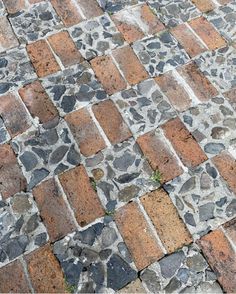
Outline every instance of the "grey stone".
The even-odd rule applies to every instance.
[[[42,169],[37,169],[33,171],[30,181],[28,185],[28,189],[30,190],[45,178],[49,175],[49,171],[44,168],[40,168]]]
[[[192,177],[184,183],[181,188],[179,192],[181,194],[187,193],[188,192],[194,189],[196,185],[196,181],[195,177]]]
[[[64,157],[67,152],[69,148],[68,146],[59,146],[51,155],[50,159],[50,163],[53,164],[59,163]]]
[[[75,263],[74,260],[69,260],[61,263],[61,265],[63,269],[65,276],[66,282],[71,285],[76,287],[79,281],[81,272],[82,272],[83,266],[80,262]]]
[[[210,219],[213,219],[214,218],[214,214],[215,204],[213,203],[209,203],[199,206],[199,217],[200,221],[206,221]]]
[[[161,273],[164,278],[169,278],[173,277],[176,272],[180,267],[185,258],[183,251],[179,251],[161,259],[159,262],[161,269]]]
[[[106,227],[105,227],[102,232],[102,243],[104,247],[108,247],[114,243],[117,239],[118,237],[114,228]]]
[[[26,151],[19,157],[26,170],[26,171],[30,171],[31,170],[36,166],[38,162],[37,158],[32,152]]]
[[[158,277],[155,272],[149,269],[146,269],[141,273],[140,278],[147,286],[148,290],[153,293],[159,293],[159,292],[161,289],[161,284],[158,278]]]
[[[225,149],[225,146],[221,143],[209,143],[204,146],[204,150],[206,153],[213,154],[218,154]]]

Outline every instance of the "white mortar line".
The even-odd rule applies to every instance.
[[[74,4],[74,5],[79,13],[82,17],[82,18],[87,19],[79,5],[77,1],[75,0],[71,0],[72,4]]]
[[[230,244],[234,250],[236,254],[236,245],[226,231],[222,225],[221,228],[221,229],[227,238]]]
[[[23,268],[24,273],[30,289],[31,291],[31,293],[35,293],[35,291],[32,285],[30,277],[28,271],[27,264],[23,257],[21,256],[19,259],[20,262]]]
[[[185,23],[187,27],[197,39],[208,51],[209,49],[209,47],[207,45],[200,37],[195,31],[188,23],[187,21],[186,23]]]
[[[45,39],[45,40],[51,51],[56,60],[59,65],[61,69],[62,72],[65,68],[61,61],[59,57],[54,51],[49,41],[48,42],[48,38]]]
[[[216,0],[211,0],[212,3],[216,5],[217,8],[221,6],[221,4]]]
[[[110,56],[113,62],[117,68],[119,72],[123,78],[126,83],[126,89],[130,88],[130,86],[125,77],[122,70],[121,69],[119,64],[114,57],[112,53],[113,53],[111,50]],[[121,49],[125,47],[126,47],[127,44],[125,44],[121,47],[118,48]]]

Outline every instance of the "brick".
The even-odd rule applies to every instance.
[[[228,240],[222,231],[216,230],[201,238],[200,242],[199,242],[204,254],[213,270],[217,273],[217,278],[219,282],[227,293],[232,293],[236,292],[236,278],[235,280],[236,272],[236,254]]]
[[[36,81],[32,83],[25,86],[19,90],[19,93],[24,103],[33,117],[38,117],[40,122],[44,124],[58,117],[58,112],[56,108],[46,93],[44,89],[39,81]]]
[[[148,224],[138,206],[136,203],[133,202],[126,205],[117,211],[115,215],[115,221],[122,236],[133,258],[138,270],[140,270],[146,267],[150,264],[160,259],[163,255],[162,250],[155,239]]]
[[[83,19],[76,6],[72,0],[51,0],[51,3],[59,16],[62,20],[66,27],[67,26],[68,27],[76,24],[82,21]]]
[[[234,244],[236,244],[236,218],[234,218],[223,225],[225,231]]]
[[[188,167],[194,167],[200,164],[206,160],[207,160],[207,157],[193,137],[189,132],[182,122],[181,122],[179,118],[176,118],[169,121],[162,126],[162,128],[164,131],[165,135],[171,143],[173,147],[183,163],[185,165]]]
[[[40,212],[40,215],[47,229],[51,241],[53,242],[63,237],[69,233],[76,229],[75,225],[72,218],[71,213],[68,208],[64,200],[61,192],[57,184],[54,179],[50,179],[44,182],[43,182],[35,188],[33,190],[33,195],[35,199]]]
[[[98,218],[104,216],[104,211],[96,193],[92,187],[88,176],[84,167],[81,165],[64,173],[59,176],[59,179],[67,196],[70,203],[75,213],[75,216],[79,224],[82,226],[86,225]]]
[[[142,151],[149,162],[151,166],[154,171],[158,170],[161,174],[161,182],[164,183],[169,181],[183,173],[183,169],[180,166],[176,157],[170,150],[166,143],[161,136],[159,136],[153,131],[141,136],[137,139],[137,143],[138,143]]]
[[[126,83],[110,56],[101,56],[103,57],[98,57],[94,58],[91,62],[92,67],[97,77],[102,84],[106,92],[110,95],[111,95],[122,90],[126,88]]]
[[[19,43],[16,37],[6,16],[2,16],[1,18],[0,16],[0,53],[5,51],[11,48],[13,48],[19,45]]]
[[[218,92],[215,88],[199,69],[195,63],[190,63],[178,69],[179,74],[183,77],[192,89],[195,94],[200,101],[205,102],[207,101],[218,94]]]
[[[96,0],[77,0],[78,3],[84,15],[87,19],[99,16],[100,15],[104,13],[98,4]]]
[[[30,120],[29,116],[23,104],[17,96],[13,93],[9,93],[0,97],[0,115],[2,118],[7,129],[11,136],[12,137],[14,137],[22,133],[28,129],[32,124]]]
[[[168,253],[172,253],[183,246],[191,243],[192,239],[189,232],[184,224],[171,200],[167,193],[162,189],[161,190],[157,190],[142,197],[141,201],[146,211],[155,227],[160,238]]]
[[[197,34],[204,42],[208,47],[210,50],[214,50],[218,48],[220,48],[226,46],[226,42],[216,30],[213,26],[213,25],[208,22],[204,17],[198,17],[200,18],[196,18],[190,21],[189,24],[192,28]]]
[[[231,190],[236,194],[236,161],[230,154],[225,151],[222,152],[222,153],[216,156],[212,159],[218,170],[221,175],[228,184]]]
[[[73,41],[69,35],[67,31],[63,31],[49,37],[48,40],[54,52],[60,59],[63,65],[66,67],[82,62],[83,60],[82,56],[75,45]]]
[[[26,4],[25,0],[3,0],[5,6],[8,12],[8,13],[13,14],[14,14],[22,10],[26,9]]]
[[[235,111],[236,111],[236,89],[232,89],[228,91],[223,94],[224,96],[225,97],[226,97],[232,106]]]
[[[17,193],[18,192],[27,190],[26,189],[26,179],[25,179],[17,162],[17,160],[13,151],[9,145],[5,144],[0,146],[0,161],[1,165],[0,174],[0,193],[4,199],[5,199]]]
[[[191,105],[191,99],[189,95],[186,91],[181,83],[177,80],[172,71],[170,71],[166,73],[155,78],[155,80],[164,94],[166,95],[173,106],[179,111],[184,111],[188,109]]]
[[[171,32],[174,36],[184,48],[186,52],[191,56],[189,57],[194,57],[208,50],[208,49],[196,36],[190,29],[186,24],[180,24],[171,30]]]
[[[28,0],[30,4],[34,4],[39,3],[43,1],[46,1],[44,0]]]
[[[23,269],[23,268],[19,260],[17,260],[1,268],[0,269],[0,282],[1,280],[0,287],[0,292],[3,293],[29,293],[30,291]]]
[[[192,0],[192,1],[200,11],[205,12],[207,12],[212,10],[217,7],[215,5],[211,0]]]
[[[126,140],[130,137],[132,136],[131,132],[122,118],[122,117],[115,105],[111,100],[108,100],[101,102],[98,104],[93,105],[92,109],[96,118],[103,129],[106,135],[112,144],[116,144]]]
[[[60,68],[48,45],[45,40],[40,40],[31,44],[27,45],[27,49],[29,56],[38,76],[41,77],[47,76],[60,70]]]
[[[225,5],[233,1],[231,0],[218,0],[218,1],[221,5]]]
[[[129,84],[134,85],[149,77],[146,71],[139,61],[137,57],[134,52],[130,46],[126,46],[126,47],[116,49],[112,53],[115,59]],[[129,62],[126,61],[128,60]]]
[[[33,287],[36,293],[66,293],[66,287],[64,277],[58,262],[56,258],[52,252],[50,245],[46,245],[26,256],[26,260],[29,274]]]
[[[84,108],[77,111],[71,113],[65,117],[66,122],[67,122],[74,137],[79,146],[81,153],[85,156],[90,156],[95,154],[106,147],[106,145],[98,129],[93,121],[91,116],[86,108]]]
[[[157,17],[149,7],[148,5],[142,5],[141,8],[140,15],[141,13],[141,18],[144,23],[144,27],[148,27],[147,31],[145,32],[148,34],[155,34],[165,29],[165,27],[160,21]]]

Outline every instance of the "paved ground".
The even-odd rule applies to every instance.
[[[236,0],[231,0],[44,0],[0,0],[0,292],[119,292],[208,293],[236,292],[236,31]]]

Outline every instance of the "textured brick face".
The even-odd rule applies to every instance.
[[[192,1],[197,7],[197,8],[203,12],[207,12],[213,10],[215,8],[215,4],[210,0],[192,0]]]
[[[95,17],[100,15],[104,13],[103,12],[101,8],[99,6],[96,0],[77,0],[78,3],[84,15],[87,19]]]
[[[18,46],[18,41],[13,32],[10,24],[7,18],[8,17],[2,16],[4,17],[0,17],[0,52],[3,52],[11,48]]]
[[[5,6],[8,12],[11,14],[17,13],[17,12],[22,10],[26,8],[26,4],[25,0],[3,0]]]

